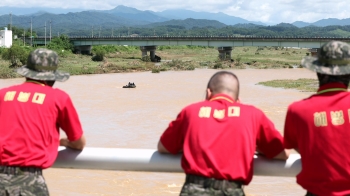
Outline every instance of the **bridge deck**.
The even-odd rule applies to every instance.
[[[269,46],[288,47],[311,48],[318,48],[325,43],[332,40],[344,41],[345,42],[350,42],[350,37],[288,37],[250,36],[73,36],[69,38],[75,46],[110,45],[128,45],[141,46],[174,45],[188,45],[201,46],[224,47],[258,46]],[[40,45],[49,44],[49,37],[37,37],[32,40],[33,44]],[[27,40],[31,41],[28,37]]]

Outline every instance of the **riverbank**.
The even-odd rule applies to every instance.
[[[299,68],[300,64],[300,60],[308,54],[308,50],[304,49],[273,47],[236,47],[232,52],[232,57],[226,61],[219,60],[217,48],[211,47],[175,46],[159,46],[156,51],[156,55],[162,58],[161,63],[147,62],[142,61],[141,56],[141,51],[136,47],[129,47],[129,50],[115,52],[106,54],[103,61],[98,62],[92,60],[92,56],[86,55],[68,53],[68,52],[60,54],[59,70],[68,72],[72,75],[99,74],[110,73],[136,72],[149,71],[153,73],[159,73],[160,71],[179,70],[193,70],[197,68],[222,69],[245,69],[249,68],[258,69]],[[0,59],[0,78],[15,78],[20,76],[15,73],[13,68],[9,68],[9,62]]]

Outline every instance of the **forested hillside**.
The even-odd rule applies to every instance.
[[[12,16],[12,25],[20,29],[20,33],[15,34],[21,36],[25,30],[27,35],[31,25],[33,30],[39,36],[45,36],[45,30],[48,37],[51,31],[52,36],[63,34],[70,36],[161,36],[237,36],[241,35],[258,36],[279,36],[302,37],[350,37],[350,25],[341,26],[341,25],[328,26],[324,27],[308,26],[300,28],[288,23],[282,23],[272,26],[268,26],[252,24],[245,24],[227,25],[215,20],[199,19],[171,20],[163,22],[150,23],[143,21],[128,19],[112,14],[92,11],[85,11],[81,12],[64,14],[52,14],[46,13],[38,15],[24,16]],[[11,28],[8,16],[0,16],[0,26]]]

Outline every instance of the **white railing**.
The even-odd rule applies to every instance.
[[[152,149],[139,149],[117,148],[99,148],[87,147],[82,151],[76,151],[71,149],[67,149],[63,147],[59,147],[59,153],[55,163],[52,167],[57,168],[88,169],[111,170],[138,171],[167,172],[183,172],[180,164],[181,160],[181,154],[177,155],[161,154],[157,151]],[[275,160],[269,160],[263,157],[257,156],[254,157],[254,175],[269,176],[278,176],[293,177],[297,175],[301,169],[300,154],[291,154],[287,161]]]

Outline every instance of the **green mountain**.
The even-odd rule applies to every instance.
[[[155,14],[150,11],[141,11],[134,8],[123,6],[121,5],[111,10],[99,11],[98,12],[106,13],[121,17],[128,19],[136,20],[141,21],[146,21],[147,23],[152,22],[161,22],[171,20],[168,18],[163,17]]]
[[[228,15],[224,13],[220,12],[219,13],[201,12],[197,12],[189,10],[183,9],[175,9],[171,10],[165,10],[161,12],[155,12],[155,14],[168,18],[174,19],[178,19],[183,20],[188,18],[199,19],[215,20],[225,24],[228,25],[233,25],[241,23],[250,23],[260,25],[264,25],[264,23],[260,22],[253,21],[249,21],[239,17]]]
[[[28,29],[32,26],[32,30],[38,32],[39,35],[45,33],[45,26],[48,33],[50,28],[52,32],[71,35],[80,36],[79,32],[86,31],[90,31],[89,35],[94,31],[96,36],[96,33],[103,29],[115,29],[126,26],[140,25],[147,24],[147,22],[128,19],[117,16],[111,14],[91,11],[85,11],[73,13],[72,12],[65,14],[56,14],[44,13],[40,15],[22,16],[12,15],[12,25],[18,27]],[[6,27],[10,23],[9,18],[10,17],[2,15],[4,16],[0,16],[0,26]]]
[[[175,19],[164,21],[164,17],[160,17],[149,11],[140,11],[133,8],[118,6],[117,8],[106,11],[94,11],[71,12],[64,14],[55,14],[44,12],[38,12],[32,15],[4,15],[0,16],[0,29],[7,26],[10,27],[9,23],[20,29],[16,32],[20,37],[25,30],[27,37],[31,26],[33,31],[39,36],[47,35],[56,36],[54,35],[65,34],[69,36],[106,36],[117,35],[126,36],[130,35],[151,36],[220,36],[234,36],[238,35],[259,36],[288,36],[311,37],[350,37],[350,25],[334,25],[322,27],[314,25],[310,25],[300,28],[297,27],[296,23],[291,24],[287,23],[282,23],[271,26],[260,25],[249,23],[243,23],[232,25],[228,25],[217,20],[199,19],[190,18],[182,19]],[[342,19],[343,24],[347,23],[348,19]],[[306,25],[306,23],[299,22],[297,24]],[[336,23],[337,19],[333,19],[333,23]],[[143,20],[137,19],[142,16]]]
[[[196,19],[188,18],[189,19],[181,20],[171,20],[163,22],[152,23],[147,25],[138,26],[138,27],[151,28],[163,26],[173,26],[184,27],[185,29],[198,28],[210,27],[217,28],[222,28],[228,25],[226,25],[220,22],[213,20],[200,19]]]

